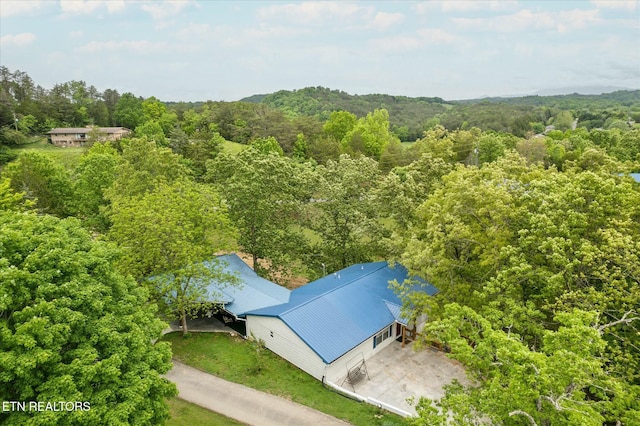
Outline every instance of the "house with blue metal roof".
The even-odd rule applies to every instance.
[[[345,376],[355,366],[362,363],[402,335],[405,328],[415,326],[401,315],[401,300],[389,286],[390,281],[402,282],[409,277],[407,270],[399,264],[391,265],[385,261],[354,265],[291,291],[287,302],[259,308],[245,313],[247,335],[262,341],[269,349],[318,379],[333,381]],[[416,278],[416,285],[429,295],[434,295],[439,290],[422,280]]]

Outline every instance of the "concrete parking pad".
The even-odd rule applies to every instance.
[[[410,344],[403,348],[400,342],[395,341],[366,362],[369,379],[365,379],[353,387],[346,381],[342,386],[346,389],[352,391],[364,397],[373,398],[384,403],[415,415],[415,407],[406,400],[413,398],[416,404],[422,396],[434,399],[440,399],[444,394],[443,386],[450,383],[454,378],[466,385],[470,384],[463,367],[459,362],[447,358],[446,354],[434,348],[426,348],[415,352]]]
[[[189,332],[233,332],[233,330],[214,317],[205,317],[201,318],[187,318],[187,325]],[[174,320],[169,323],[169,328],[166,332],[177,331],[181,331],[182,329],[178,320]]]

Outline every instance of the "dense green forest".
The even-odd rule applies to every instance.
[[[235,102],[169,103],[108,89],[102,92],[80,80],[45,89],[35,84],[26,73],[0,68],[0,362],[1,399],[95,400],[118,410],[69,413],[68,422],[159,424],[168,415],[164,400],[176,391],[161,376],[169,366],[168,347],[149,344],[162,326],[156,317],[184,319],[203,299],[202,277],[211,277],[235,285],[234,278],[201,266],[216,253],[239,249],[251,256],[255,271],[285,286],[294,275],[313,279],[355,263],[383,259],[400,262],[441,290],[435,297],[427,297],[410,282],[393,284],[405,299],[407,316],[428,315],[429,321],[419,343],[443,345],[452,357],[463,363],[475,384],[467,388],[454,382],[440,401],[420,400],[414,424],[571,425],[638,425],[640,419],[640,184],[628,174],[640,171],[640,92],[447,102],[440,99],[348,94],[323,88],[284,91]],[[43,140],[43,134],[57,126],[123,126],[134,130],[132,137],[113,142],[89,140],[83,148],[57,148],[73,156],[62,164]],[[21,424],[25,418],[8,416],[7,424]],[[126,403],[133,393],[143,400]]]

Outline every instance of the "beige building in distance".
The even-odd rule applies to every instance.
[[[92,134],[96,136],[93,142],[100,141],[115,141],[131,134],[131,130],[123,127],[86,127],[82,128],[55,128],[47,133],[50,143],[62,147],[77,147],[85,145],[91,138]]]

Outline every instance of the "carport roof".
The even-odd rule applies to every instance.
[[[284,322],[316,353],[328,364],[387,327],[395,321],[406,323],[400,313],[401,300],[389,286],[389,282],[394,280],[401,282],[409,278],[408,271],[401,264],[389,265],[386,261],[354,265],[291,291],[290,302],[248,312],[247,315],[278,317]],[[413,278],[420,289],[430,295],[434,295],[438,290],[421,279]]]
[[[210,282],[207,288],[209,297],[225,305],[225,310],[237,316],[242,316],[249,311],[289,302],[290,290],[260,277],[234,253],[218,256],[216,260],[225,272],[233,274],[239,278],[241,285],[220,287],[216,282]],[[204,263],[211,266],[214,261],[209,261]]]

